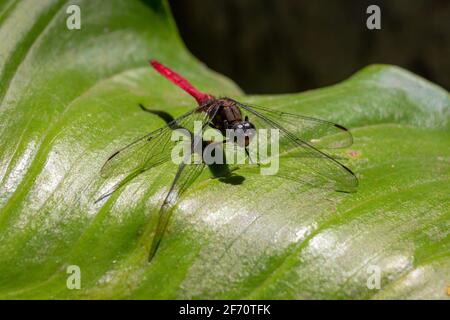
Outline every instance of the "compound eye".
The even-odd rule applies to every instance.
[[[246,124],[246,128],[249,129],[255,129],[255,127],[252,123],[248,122]]]

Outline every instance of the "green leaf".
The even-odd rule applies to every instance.
[[[189,54],[180,39],[166,3],[110,0],[107,5],[97,1],[69,1],[81,6],[81,30],[67,30],[66,25],[68,2],[55,0],[9,0],[0,3],[0,210],[0,299],[37,298],[263,298],[267,299],[328,298],[447,298],[447,286],[450,282],[449,196],[450,192],[450,100],[448,92],[404,70],[390,66],[370,66],[338,85],[304,93],[273,96],[246,96],[230,81],[206,68]],[[110,186],[98,173],[110,153],[134,139],[165,124],[163,120],[138,108],[139,103],[177,116],[195,107],[195,101],[152,70],[147,63],[148,58],[156,58],[183,74],[202,90],[220,96],[230,96],[240,101],[327,119],[349,127],[354,135],[354,146],[339,153],[360,178],[358,193],[344,194],[310,187],[278,177],[258,175],[243,167],[236,172],[245,179],[242,184],[225,183],[205,171],[178,203],[158,252],[149,265],[147,257],[157,210],[173,176],[172,164],[153,169],[138,177],[112,195],[108,200],[95,204],[95,199]],[[75,264],[81,269],[81,290],[69,290],[67,268]],[[367,286],[371,266],[380,267],[381,289],[370,290]]]

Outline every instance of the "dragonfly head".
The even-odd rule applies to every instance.
[[[234,142],[238,144],[239,146],[244,147],[248,146],[250,142],[252,139],[256,134],[255,126],[250,122],[250,120],[249,122],[247,116],[244,121],[240,121],[235,123],[231,127],[234,133]]]

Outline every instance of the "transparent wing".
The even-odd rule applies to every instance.
[[[344,127],[335,123],[319,119],[271,109],[252,105],[250,107],[258,113],[262,115],[267,119],[275,122],[284,128],[300,140],[320,149],[329,149],[344,148],[352,145],[353,141],[351,133]]]
[[[273,115],[265,109],[256,108],[238,103],[244,115],[249,116],[249,121],[253,123],[257,130],[264,129],[268,129],[267,149],[271,152],[278,149],[277,154],[270,154],[264,159],[264,155],[262,155],[265,163],[271,158],[277,157],[279,164],[277,175],[285,176],[297,180],[310,183],[314,185],[330,186],[337,191],[348,192],[355,192],[358,184],[358,180],[352,171],[332,157],[320,150],[311,143],[304,139],[308,137],[319,137],[319,134],[313,133],[306,134],[298,131],[292,132],[286,127],[277,121]],[[277,147],[273,144],[277,139],[273,140],[274,134],[270,129],[275,129],[278,136]],[[261,161],[261,154],[258,154],[258,161]],[[349,141],[347,138],[342,141]],[[258,152],[261,151],[260,145]]]
[[[156,230],[153,237],[148,257],[148,261],[151,261],[154,256],[163,237],[172,213],[173,204],[175,204],[181,196],[198,177],[205,167],[204,163],[189,165],[182,163],[179,166],[171,186],[158,213]]]
[[[145,171],[169,160],[171,155],[171,151],[177,142],[171,139],[173,129],[185,129],[192,134],[196,130],[205,126],[210,121],[210,117],[207,112],[200,111],[201,106],[174,120],[166,126],[156,130],[138,139],[112,154],[107,160],[101,169],[101,177],[108,178],[127,173],[137,173]]]

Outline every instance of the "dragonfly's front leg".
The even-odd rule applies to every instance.
[[[249,151],[248,146],[246,146],[245,148],[244,146],[245,153],[249,160],[249,163],[252,164],[260,166],[260,164],[252,158]],[[230,143],[234,144],[234,142],[233,142],[228,139],[224,139],[222,143],[223,143],[224,146],[226,143]]]

